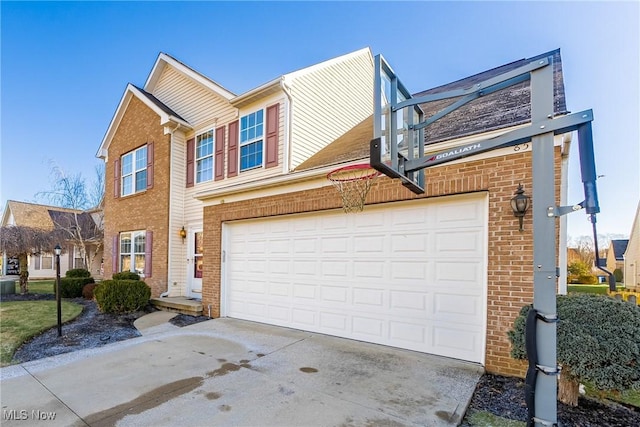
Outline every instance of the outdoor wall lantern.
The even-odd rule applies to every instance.
[[[530,197],[524,194],[522,184],[519,184],[516,192],[514,197],[510,199],[511,206],[515,217],[519,218],[519,231],[523,232],[523,219],[526,213],[530,206]]]
[[[56,295],[57,317],[57,333],[58,337],[62,337],[61,306],[60,278],[60,257],[62,250],[59,244],[57,244],[54,249],[56,260]]]
[[[183,225],[181,229],[179,232],[179,236],[183,239],[183,243],[187,236],[187,233]]]

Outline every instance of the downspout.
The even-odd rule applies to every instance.
[[[168,238],[167,258],[169,262],[167,266],[167,290],[160,294],[160,298],[164,298],[169,296],[170,291],[170,279],[172,276],[172,249],[173,245],[171,243],[172,237],[171,230],[173,230],[172,216],[171,214],[172,210],[171,201],[173,200],[172,196],[173,188],[173,179],[171,164],[172,166],[172,147],[174,140],[174,132],[181,126],[177,123],[175,128],[169,132],[171,136],[169,146],[169,168],[170,177],[169,194],[169,210],[168,208],[169,215],[168,228],[169,230],[167,238]]]
[[[558,294],[567,295],[567,215],[562,215],[559,220],[559,249],[558,264],[559,268],[558,287]],[[561,155],[560,194],[560,206],[566,205],[568,196],[568,171],[569,157],[572,133],[563,135]]]
[[[596,224],[596,217],[595,213],[590,215],[590,220],[592,224],[594,242],[595,256],[595,264],[596,268],[606,273],[607,273],[608,277],[609,291],[614,292],[616,291],[616,282],[613,273],[608,270],[600,265],[600,261],[598,244]]]
[[[285,138],[283,150],[283,155],[284,159],[283,164],[283,173],[290,173],[291,155],[292,122],[293,118],[293,100],[290,87],[286,85],[284,75],[280,81],[280,85],[287,98],[285,102],[285,108],[288,114],[285,114]]]

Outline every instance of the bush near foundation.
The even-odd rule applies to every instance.
[[[88,284],[95,283],[95,281],[88,270],[84,269],[70,269],[65,273],[65,277],[60,279],[60,294],[61,298],[77,298],[82,296],[84,286]],[[55,291],[55,285],[54,287],[54,293]]]
[[[113,274],[112,277],[113,280],[140,280],[140,276],[136,273],[128,271],[124,271],[126,272],[121,272]]]
[[[91,273],[88,270],[84,269],[70,269],[65,273],[65,277],[72,277],[76,278],[81,277],[91,277]]]
[[[126,313],[136,311],[146,306],[151,296],[151,291],[148,285],[142,281],[138,280],[106,280],[99,283],[94,290],[94,296],[98,306],[101,311],[107,313]]]
[[[577,293],[557,296],[557,311],[559,319],[557,326],[557,358],[562,368],[560,376],[558,397],[561,402],[577,407],[579,383],[587,381],[599,389],[619,391],[629,389],[640,389],[640,311],[640,307],[608,296]],[[515,320],[512,330],[507,333],[512,345],[511,356],[517,359],[526,359],[525,340],[525,326],[527,315],[532,306],[524,306]]]

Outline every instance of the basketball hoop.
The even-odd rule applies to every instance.
[[[374,169],[370,165],[366,164],[360,164],[345,166],[332,171],[326,176],[341,195],[344,213],[357,212],[362,211],[365,203],[366,197],[374,181],[381,173]]]

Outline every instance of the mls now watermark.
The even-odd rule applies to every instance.
[[[47,421],[55,420],[56,416],[56,412],[36,410],[17,410],[13,409],[11,410],[3,409],[2,417],[3,421],[24,421],[28,420]]]

